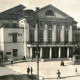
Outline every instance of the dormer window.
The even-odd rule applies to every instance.
[[[54,16],[54,14],[52,10],[48,10],[46,13],[47,16]]]

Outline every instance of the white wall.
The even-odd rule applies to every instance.
[[[0,28],[0,50],[3,50],[4,52],[4,42],[3,44],[4,40],[4,28]]]
[[[8,34],[15,33],[22,34],[18,36],[17,37],[17,42],[23,42],[24,40],[24,33],[23,28],[4,28],[4,42],[12,42],[12,35],[10,35]]]
[[[17,57],[23,57],[24,55],[24,47],[23,43],[13,43],[15,44],[11,43],[5,43],[4,46],[4,55],[6,55],[6,52],[11,52],[11,55],[13,55],[13,49],[17,49],[18,50]],[[8,55],[7,54],[7,56],[8,56]]]
[[[1,31],[1,46],[3,47],[2,51],[3,49],[3,54],[6,55],[6,52],[11,52],[11,55],[8,56],[11,58],[13,54],[13,49],[18,49],[18,56],[16,57],[23,57],[24,55],[24,29],[22,28],[1,28],[0,33]],[[17,36],[17,42],[16,43],[12,42],[12,35],[8,35],[12,33],[16,33],[21,34]]]

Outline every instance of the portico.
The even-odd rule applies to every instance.
[[[71,58],[73,55],[73,51],[74,45],[39,45],[39,53],[40,51],[39,55],[40,59],[47,59],[60,58]],[[27,45],[28,50],[30,50],[28,54],[30,54],[30,59],[36,58],[36,52],[35,54],[36,49],[36,45]],[[76,48],[76,45],[75,46]]]

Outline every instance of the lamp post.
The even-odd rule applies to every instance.
[[[36,55],[37,65],[37,76],[38,80],[39,80],[39,56],[38,45],[37,47],[37,51],[35,51]]]
[[[37,48],[35,52],[36,52],[36,56],[37,64],[37,76],[38,80],[39,80],[39,33],[38,35],[39,29],[39,23],[38,16],[39,8],[36,8],[36,16],[37,28],[37,39],[36,46]]]
[[[37,35],[36,46],[37,48],[35,52],[36,54],[37,67],[37,74],[38,78],[37,76],[38,80],[39,80],[39,33],[38,35],[39,27],[39,21],[38,16],[39,8],[36,8],[36,13],[35,11],[31,17],[29,17],[31,16],[27,17],[29,23],[32,18],[33,23],[31,24],[34,25],[33,27],[35,27],[35,22],[36,24],[37,22]],[[31,18],[31,19],[30,20],[30,18]]]

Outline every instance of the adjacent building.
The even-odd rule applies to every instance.
[[[37,6],[36,11],[34,11],[30,9],[24,9],[26,8],[22,5],[19,5],[15,7],[1,13],[0,14],[0,51],[2,55],[2,57],[7,56],[10,58],[20,58],[25,57],[29,59],[33,59],[36,58],[37,42],[39,42],[39,55],[40,59],[46,59],[63,58],[71,58],[73,55],[75,48],[79,48],[80,38],[80,29],[77,28],[77,22],[70,16],[58,9],[52,5],[50,4],[40,9]],[[1,16],[4,15],[6,16]]]

